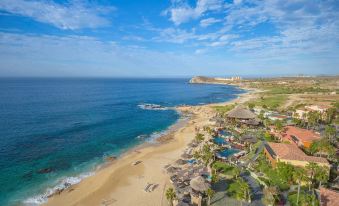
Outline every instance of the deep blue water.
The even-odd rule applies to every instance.
[[[80,174],[85,175],[99,164],[103,162],[105,157],[111,155],[118,155],[145,140],[136,138],[141,135],[150,136],[156,132],[163,131],[178,120],[179,116],[174,110],[144,110],[137,106],[143,103],[150,103],[165,106],[174,106],[182,104],[188,104],[193,105],[230,100],[245,91],[231,86],[211,85],[195,85],[187,84],[188,79],[36,79],[28,78],[24,79],[2,78],[0,84],[0,205],[16,205],[28,200],[32,202],[38,200],[37,195],[48,192],[47,188],[58,186],[64,181],[73,183],[79,180]]]

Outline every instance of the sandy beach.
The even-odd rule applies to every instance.
[[[108,165],[100,169],[92,176],[85,179],[78,184],[73,186],[62,192],[51,197],[45,205],[51,206],[82,205],[118,205],[125,206],[129,205],[150,206],[168,205],[165,195],[164,195],[166,188],[170,186],[169,178],[164,169],[165,165],[172,163],[180,157],[187,145],[195,137],[195,128],[199,128],[210,124],[209,119],[214,116],[214,111],[210,106],[217,105],[224,105],[237,102],[240,103],[247,101],[255,96],[255,91],[240,95],[238,98],[228,102],[208,105],[196,106],[188,106],[176,108],[182,112],[188,112],[192,113],[191,118],[174,131],[166,135],[162,143],[154,144],[145,144],[133,149]],[[144,189],[148,183],[158,184],[158,187],[152,192],[145,192]],[[131,164],[136,161],[141,161],[141,163],[136,165]]]

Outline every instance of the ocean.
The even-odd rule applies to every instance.
[[[193,105],[227,101],[235,98],[245,91],[233,86],[188,84],[188,79],[142,79],[136,78],[122,79],[50,78],[1,78],[0,83],[0,205],[36,205],[46,201],[46,197],[57,189],[78,183],[81,179],[93,174],[94,169],[105,161],[105,157],[118,156],[129,149],[146,141],[151,141],[180,119],[180,115],[170,107],[184,104]],[[148,107],[147,104],[159,105],[158,108]]]

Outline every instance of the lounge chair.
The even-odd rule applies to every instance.
[[[147,183],[146,187],[144,189],[145,192],[148,192],[150,187],[154,184],[148,183]]]
[[[132,166],[134,166],[140,164],[142,161],[139,160],[134,162],[133,161]]]
[[[148,190],[148,192],[153,192],[158,186],[158,184],[153,184]]]

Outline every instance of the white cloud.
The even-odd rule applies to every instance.
[[[242,3],[242,0],[233,0],[233,3],[237,5]]]
[[[174,53],[168,52],[159,52],[133,45],[129,46],[121,46],[115,42],[102,41],[92,37],[84,36],[64,36],[42,35],[29,35],[0,32],[0,57],[2,60],[0,64],[0,76],[98,76],[154,76],[177,75],[191,75],[192,68],[198,66],[198,59],[192,60],[192,57],[186,56],[179,52]],[[173,68],[179,69],[173,72]]]
[[[197,55],[206,53],[207,50],[205,49],[196,49],[195,51],[195,55],[196,53]]]
[[[104,16],[108,14],[114,10],[114,7],[104,7],[91,3],[87,3],[80,1],[73,1],[69,3],[64,4],[60,4],[49,1],[42,1],[34,0],[30,1],[20,0],[0,0],[0,10],[7,12],[13,15],[16,15],[28,17],[40,22],[50,24],[58,28],[66,30],[72,30],[84,28],[95,28],[109,25],[111,23]]]
[[[176,1],[172,1],[172,5],[171,8],[167,9],[164,13],[170,15],[170,19],[175,25],[179,25],[188,21],[192,19],[196,19],[199,18],[207,12],[209,11],[213,11],[222,9],[223,5],[223,1],[221,0],[197,0],[196,3],[195,7],[190,6],[186,1],[187,0],[174,0]]]
[[[208,45],[212,47],[217,47],[224,46],[228,44],[233,40],[239,37],[238,35],[230,34],[224,34],[226,35],[221,35],[218,40],[219,41],[215,41],[210,44]]]
[[[222,21],[220,19],[210,18],[205,18],[207,19],[202,19],[200,22],[200,26],[203,27],[207,27],[211,25]]]
[[[160,34],[161,35],[156,37],[153,39],[159,42],[164,42],[179,43],[183,43],[189,40],[196,39],[196,36],[194,32],[175,28],[166,28],[168,29],[161,30]]]
[[[239,35],[239,38],[229,39],[229,36],[222,37],[209,43],[208,46],[217,47],[227,46],[227,49],[239,54],[244,54],[253,56],[270,57],[278,56],[281,58],[291,57],[293,55],[318,55],[323,54],[330,55],[330,53],[339,50],[339,22],[336,20],[339,19],[339,14],[333,1],[325,1],[318,4],[311,1],[304,0],[294,1],[290,0],[284,1],[279,1],[271,0],[261,1],[243,0],[241,5],[235,4],[228,4],[224,15],[225,17],[224,27],[215,33],[222,34],[235,33]],[[258,25],[265,23],[265,28],[268,33],[260,32],[256,31]]]
[[[276,55],[266,56],[260,56],[264,50],[258,50],[258,55],[243,53],[240,47],[246,47],[257,48],[264,43],[273,44],[280,41],[278,37],[273,39],[271,43],[268,43],[269,39],[253,40],[246,42],[238,42],[235,48],[239,48],[239,51],[234,50],[234,54],[214,56],[206,53],[213,48],[198,48],[189,53],[178,50],[171,52],[160,52],[150,49],[141,48],[137,46],[120,46],[119,43],[113,42],[102,41],[92,37],[84,36],[62,36],[40,35],[29,35],[0,32],[0,56],[1,60],[0,67],[0,76],[99,76],[155,76],[178,75],[187,75],[258,74],[261,72],[268,74],[277,74],[275,68],[279,68],[286,74],[296,72],[316,73],[318,68],[323,68],[322,73],[333,73],[334,69],[339,63],[339,59],[332,56],[304,59],[293,58],[293,52],[287,62],[283,56]],[[269,52],[275,52],[274,48],[268,47]]]

